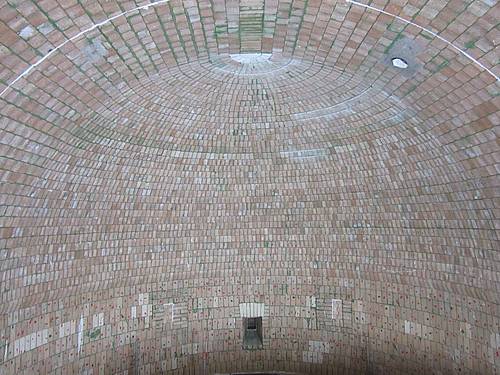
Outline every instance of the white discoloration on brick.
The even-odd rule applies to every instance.
[[[306,306],[310,308],[317,308],[317,304],[316,297],[314,296],[309,296],[308,298],[307,296]]]
[[[262,303],[242,303],[239,305],[240,311],[240,316],[244,318],[263,317],[264,315],[265,305]]]
[[[13,345],[9,346],[9,342],[6,342],[4,356],[4,360],[11,359],[19,355],[49,343],[49,329],[44,329],[29,334],[14,340]]]
[[[30,66],[24,71],[1,92],[0,93],[0,97],[4,95],[12,86],[24,77],[30,74],[30,72],[67,44],[75,41],[84,35],[111,22],[116,19],[128,14],[139,11],[143,10],[147,10],[151,7],[155,7],[159,5],[168,3],[171,0],[158,0],[156,2],[136,7],[126,11],[118,13],[111,17],[98,23],[91,26],[79,32],[75,35],[54,48],[34,64]],[[26,26],[29,27],[31,30],[31,26]],[[26,34],[29,31],[25,31]]]
[[[93,63],[96,63],[106,56],[107,56],[107,51],[103,44],[101,40],[97,39],[95,39],[90,42],[83,48],[83,52],[85,56],[88,60],[89,61]]]
[[[100,327],[104,325],[104,314],[102,311],[101,313],[95,314],[93,316],[92,324],[93,328],[95,328]]]
[[[423,325],[419,323],[411,321],[405,320],[404,323],[404,330],[405,334],[414,335],[412,336],[422,337],[423,335]]]
[[[270,54],[233,54],[228,57],[224,56],[217,56],[215,59],[216,63],[212,68],[215,70],[229,73],[243,77],[246,76],[256,76],[276,74],[281,71],[297,64],[297,60],[289,58],[285,58],[274,52],[269,58],[266,57]],[[245,55],[252,55],[263,56],[260,58],[253,57],[254,61],[250,62],[252,58]]]
[[[453,44],[453,43],[444,38],[438,34],[430,30],[415,23],[404,18],[394,14],[375,7],[352,0],[346,0],[346,2],[372,10],[395,18],[405,23],[416,27],[426,32],[436,38],[442,41],[448,45],[480,67],[494,77],[498,82],[500,79],[495,73],[473,57],[469,54]]]
[[[138,298],[139,305],[149,304],[149,294],[147,293],[142,293],[140,294],[139,295],[139,300]]]
[[[83,338],[84,322],[84,318],[83,313],[80,318],[79,324],[78,327],[78,343],[77,350],[78,354],[80,354],[83,343]]]
[[[252,64],[264,62],[269,61],[272,55],[270,54],[262,53],[245,53],[243,54],[231,54],[230,57],[234,60],[241,64]]]
[[[144,317],[148,317],[152,316],[152,305],[150,304],[146,304],[141,306],[141,316]]]
[[[27,39],[31,38],[34,34],[34,29],[30,26],[28,25],[21,30],[19,34],[23,39]]]
[[[411,322],[406,320],[405,319],[404,326],[404,330],[405,334],[410,334],[411,332]]]
[[[54,28],[51,23],[47,22],[39,26],[38,27],[37,29],[44,35],[48,35],[50,32],[54,30]]]
[[[341,321],[342,321],[342,300],[340,299],[332,299],[331,306],[331,316],[332,320]]]
[[[76,329],[76,322],[72,320],[73,321],[68,321],[61,324],[60,323],[59,330],[59,338],[62,338],[70,335],[71,334],[75,333]]]
[[[495,340],[495,346],[496,348],[500,348],[500,333],[496,333],[494,334]]]
[[[310,159],[315,159],[326,156],[327,154],[327,150],[325,149],[307,149],[305,150],[284,151],[279,153],[283,157],[289,158],[293,160],[302,161]]]

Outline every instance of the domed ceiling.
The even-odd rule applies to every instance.
[[[499,5],[496,1],[380,0],[173,0],[145,1],[69,0],[7,0],[0,3],[0,374],[227,374],[239,372],[290,372],[304,374],[496,374],[500,372],[499,113]]]

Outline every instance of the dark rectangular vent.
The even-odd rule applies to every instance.
[[[244,334],[243,337],[243,349],[249,350],[253,350],[262,349],[263,346],[262,341],[262,317],[254,317],[250,318],[244,318],[243,321]]]

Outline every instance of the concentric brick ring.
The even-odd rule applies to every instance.
[[[33,2],[8,0],[0,9],[1,60],[0,160],[0,281],[0,374],[69,374],[122,373],[217,374],[244,371],[353,374],[498,373],[500,342],[498,231],[498,91],[495,48],[495,7],[486,2],[400,5],[390,1],[384,9],[352,1],[287,2],[177,1],[141,5],[131,1]],[[260,318],[261,342],[250,350],[246,338],[249,318]],[[409,64],[405,71],[390,63],[397,56]],[[469,25],[463,34],[456,23]]]
[[[328,143],[322,139],[326,136],[342,144],[355,143],[362,139],[364,133],[371,133],[388,126],[396,126],[408,116],[409,111],[397,99],[385,94],[375,97],[370,95],[376,91],[351,75],[330,69],[323,73],[321,68],[295,62],[295,70],[291,67],[272,79],[266,79],[257,87],[250,84],[255,77],[241,76],[237,73],[220,74],[218,69],[211,71],[207,64],[202,65],[212,73],[196,72],[197,64],[185,66],[180,70],[176,68],[162,73],[147,81],[142,80],[140,85],[120,94],[114,101],[114,107],[123,109],[100,116],[98,110],[88,119],[82,118],[78,120],[77,134],[90,136],[106,131],[118,140],[137,145],[141,142],[148,142],[152,150],[163,149],[169,146],[181,151],[184,142],[196,142],[198,151],[210,152],[210,146],[205,143],[216,138],[228,145],[225,154],[252,153],[252,144],[259,143],[260,138],[252,139],[256,133],[267,134],[282,142],[281,146],[263,152],[278,152],[287,150],[286,140],[297,138],[295,143],[308,144],[313,148],[320,144],[324,147]],[[230,88],[225,86],[225,80],[241,95],[250,99],[233,104],[236,108],[219,107],[220,96]],[[357,120],[354,116],[369,118],[373,122],[356,127]],[[322,132],[318,135],[294,137],[290,132]],[[166,124],[160,120],[174,113],[176,121]],[[301,80],[300,75],[308,70],[307,76]],[[247,143],[235,142],[247,138]],[[196,89],[197,85],[204,90]]]

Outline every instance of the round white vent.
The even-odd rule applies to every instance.
[[[408,66],[408,64],[404,59],[400,58],[393,58],[392,61],[393,66],[402,69],[406,69]]]

